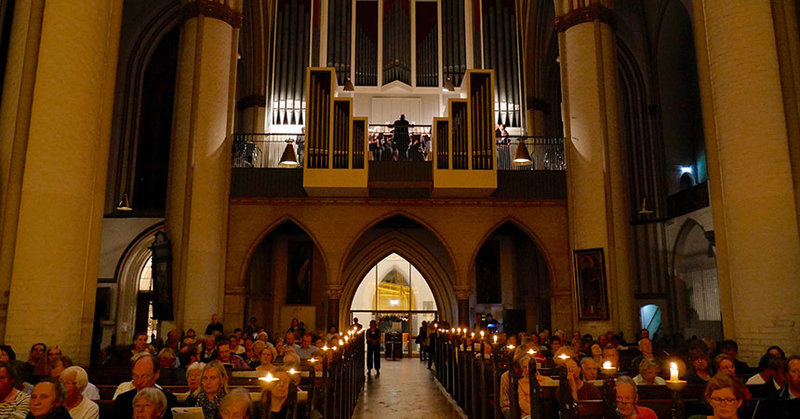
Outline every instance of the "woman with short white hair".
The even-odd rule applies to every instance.
[[[167,401],[163,392],[153,387],[148,387],[137,392],[133,399],[133,419],[161,419],[166,411],[167,407]]]
[[[201,380],[202,373],[204,369],[206,364],[201,362],[192,362],[187,369],[186,375],[188,388],[189,388],[189,394],[193,393],[199,388]]]
[[[249,419],[252,415],[252,400],[249,392],[243,388],[237,388],[230,391],[220,402],[219,412],[221,419]]]
[[[88,384],[88,376],[85,370],[78,366],[70,366],[61,372],[58,380],[63,384],[66,395],[64,401],[64,407],[69,411],[70,415],[73,419],[97,419],[99,416],[99,408],[97,404],[82,395]]]

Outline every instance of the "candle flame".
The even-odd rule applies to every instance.
[[[258,379],[269,383],[270,382],[276,381],[279,379],[275,377],[270,373],[269,371],[265,377],[261,377]]]
[[[536,352],[535,350],[531,348],[532,349],[529,349],[527,353],[531,355],[535,354]]]
[[[292,368],[288,371],[290,375],[294,375],[298,373],[297,372],[294,368]]]
[[[561,360],[565,360],[571,357],[565,353],[563,353],[559,355],[558,358],[563,359]]]
[[[326,345],[321,349],[324,351],[328,351],[330,348]]]
[[[340,338],[339,341],[339,345],[343,345],[344,343]]]
[[[338,348],[339,347],[335,346],[332,348],[334,351],[338,350]]]
[[[309,359],[309,362],[313,364],[314,363],[317,361],[316,359],[312,357],[312,358]]]
[[[508,344],[510,345],[507,345],[507,348],[510,350],[512,350],[516,347],[512,344]]]
[[[481,337],[483,338],[485,334],[485,333],[482,329],[480,332]]]
[[[493,340],[495,344],[497,343],[497,339],[498,339],[496,335],[494,335],[493,338]]]
[[[602,366],[603,369],[612,369],[613,367],[610,361],[605,361]]]

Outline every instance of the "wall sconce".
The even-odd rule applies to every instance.
[[[121,211],[132,211],[132,207],[131,207],[129,198],[127,192],[123,194],[123,196],[121,200],[116,207],[116,210]]]

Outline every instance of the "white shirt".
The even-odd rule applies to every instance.
[[[756,374],[748,379],[745,384],[748,385],[758,385],[765,384],[766,382],[762,377],[760,373]]]
[[[99,419],[99,409],[98,405],[94,402],[90,400],[83,396],[83,400],[78,405],[68,411],[70,415],[73,419]]]
[[[128,381],[120,384],[117,388],[114,395],[113,394],[112,400],[117,398],[118,396],[119,395],[127,392],[131,390],[136,389],[135,388],[132,381]],[[161,388],[162,387],[155,383],[154,387],[161,389]]]
[[[83,397],[87,398],[90,400],[100,400],[100,396],[98,388],[93,384],[92,383],[88,383],[86,387],[82,393]]]
[[[647,385],[643,377],[639,374],[633,378],[634,383],[637,385]],[[654,380],[654,384],[657,385],[665,385],[666,383],[664,379],[658,376],[656,376]]]

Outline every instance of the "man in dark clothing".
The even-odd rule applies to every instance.
[[[409,122],[405,119],[405,115],[401,113],[400,119],[395,121],[393,125],[393,139],[398,151],[398,160],[404,161],[408,159],[408,149],[410,141],[408,129],[409,127]]]
[[[223,329],[223,324],[218,321],[217,316],[216,314],[213,314],[211,318],[211,322],[207,327],[205,333],[207,335],[212,335],[214,331],[218,331],[220,334],[224,334]]]
[[[133,417],[133,400],[138,391],[154,386],[160,375],[158,358],[149,354],[138,358],[132,368],[132,381],[135,388],[120,395],[114,400],[112,417],[116,419],[125,419]],[[172,418],[171,408],[178,406],[177,400],[174,395],[159,388],[164,394],[167,400],[167,408],[164,414],[163,418],[168,419]]]
[[[368,374],[370,376],[373,365],[376,370],[376,375],[380,375],[380,357],[381,355],[380,350],[381,332],[377,328],[377,324],[375,320],[371,320],[370,323],[370,328],[366,331],[367,349],[368,350],[367,357],[367,362]]]

